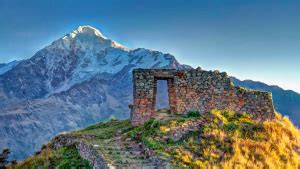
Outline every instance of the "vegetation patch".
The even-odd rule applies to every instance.
[[[43,168],[59,168],[63,169],[72,168],[79,168],[90,169],[89,162],[86,160],[82,159],[78,153],[76,148],[73,146],[67,147],[63,147],[57,150],[54,150],[47,146],[46,145],[42,151],[33,156],[28,158],[24,161],[21,163],[16,165],[15,167],[18,168],[22,169]],[[13,168],[12,166],[9,167]]]
[[[88,127],[82,130],[77,130],[70,133],[76,135],[86,134],[94,136],[96,136],[97,139],[109,139],[113,138],[117,130],[123,130],[121,131],[131,130],[132,128],[132,127],[129,120],[123,120],[111,119],[110,121],[104,122],[99,123]]]
[[[189,111],[187,114],[188,117],[199,117],[200,115],[201,114],[197,111]]]

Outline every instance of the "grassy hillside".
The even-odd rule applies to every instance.
[[[300,167],[300,133],[287,118],[282,118],[278,113],[275,121],[268,121],[261,123],[253,121],[247,113],[242,115],[231,112],[223,112],[214,110],[210,113],[205,114],[199,117],[190,118],[188,117],[169,121],[161,124],[157,121],[150,121],[143,126],[134,129],[126,133],[137,141],[142,141],[148,147],[171,158],[173,163],[180,166],[207,167],[207,166],[224,168],[241,167],[261,168],[265,166],[272,168],[296,168]],[[185,135],[179,141],[169,140],[173,137],[165,137],[173,128],[177,131],[192,121],[198,121],[200,125],[199,130],[192,130]],[[141,137],[135,137],[140,133]]]
[[[96,136],[85,140],[88,144],[99,145],[98,151],[104,156],[106,160],[113,164],[125,165],[132,163],[141,163],[153,162],[154,158],[178,167],[204,168],[208,167],[215,168],[243,168],[247,167],[252,168],[300,168],[300,132],[288,119],[277,114],[276,119],[272,121],[259,122],[253,121],[248,114],[239,114],[229,111],[222,111],[214,110],[209,113],[200,115],[196,112],[192,112],[185,116],[178,115],[174,118],[166,120],[157,120],[153,119],[139,127],[131,127],[129,120],[114,120],[94,125],[82,130],[75,131],[69,134],[79,137],[82,135],[91,135]],[[28,165],[30,161],[34,161],[42,155],[44,151],[48,151],[46,147],[41,154],[28,159],[24,163]],[[56,155],[51,155],[51,157],[56,157]],[[62,160],[60,157],[56,159]]]
[[[9,166],[8,168],[30,169],[43,168],[81,168],[88,169],[92,168],[89,165],[88,161],[85,160],[80,157],[75,147],[72,146],[68,147],[64,147],[57,150],[53,150],[50,146],[45,146],[39,153],[26,159],[26,160],[21,163],[14,166]]]

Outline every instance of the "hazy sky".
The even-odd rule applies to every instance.
[[[29,58],[36,52],[54,40],[61,37],[81,25],[91,25],[99,29],[105,35],[111,39],[132,48],[142,47],[173,54],[182,63],[191,65],[195,67],[200,66],[204,69],[212,70],[217,69],[228,73],[241,79],[251,79],[278,85],[286,89],[291,89],[300,92],[300,1],[283,0],[279,1],[273,0],[191,0],[95,0],[42,0],[0,0],[0,62],[7,62],[17,59]]]

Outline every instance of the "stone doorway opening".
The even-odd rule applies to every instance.
[[[174,86],[174,80],[173,78],[165,77],[155,77],[154,84],[154,101],[152,101],[156,104],[154,106],[156,114],[159,114],[159,116],[168,116],[173,113],[174,113],[174,106],[172,106],[174,101],[174,93],[175,95]]]
[[[156,83],[156,92],[155,109],[156,111],[166,109],[164,110],[169,109],[170,109],[169,99],[168,86],[167,80],[157,80]]]

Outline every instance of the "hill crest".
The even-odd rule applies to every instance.
[[[206,167],[229,168],[244,167],[259,168],[267,167],[270,168],[298,168],[300,165],[300,133],[286,117],[282,118],[278,113],[274,120],[259,122],[255,121],[247,114],[236,113],[229,111],[212,110],[211,112],[202,114],[191,112],[186,115],[174,115],[172,119],[162,120],[151,119],[144,124],[138,127],[131,127],[129,120],[113,120],[106,122],[102,122],[84,129],[61,135],[52,140],[44,149],[48,151],[56,151],[61,148],[71,146],[75,146],[82,158],[88,160],[91,167],[95,168],[126,167],[130,168],[135,167],[193,167],[197,168]],[[18,167],[35,166],[43,165],[47,167],[47,162],[54,157],[43,157],[43,151],[25,161]],[[40,160],[39,164],[36,160]]]

